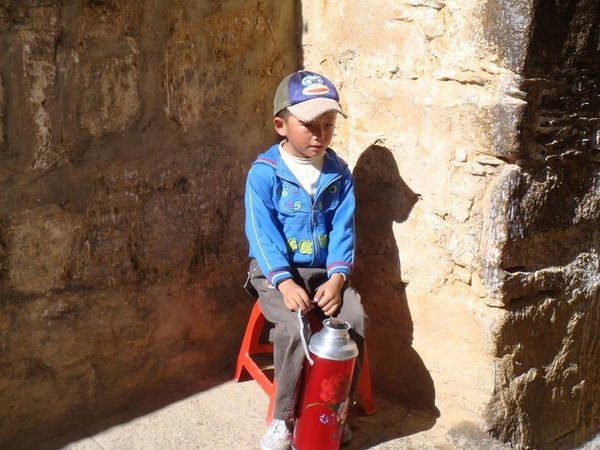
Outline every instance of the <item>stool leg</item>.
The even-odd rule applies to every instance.
[[[258,302],[256,302],[251,312],[237,359],[233,380],[237,382],[239,381],[242,373],[242,369],[245,368],[250,372],[257,373],[257,367],[250,355],[253,353],[272,353],[272,344],[260,344],[259,339],[264,325],[265,319],[260,309]],[[265,381],[263,379],[261,385],[264,389],[263,385]]]
[[[252,354],[269,353],[273,353],[273,345],[269,343],[264,344],[259,342],[265,321],[257,300],[252,310],[246,328],[242,344],[239,351],[233,380],[237,383],[240,379],[244,368],[269,397],[269,405],[266,418],[267,425],[272,421],[276,386],[275,381],[271,381],[263,371],[252,358]]]
[[[258,303],[255,303],[246,327],[243,340],[237,358],[235,371],[233,379],[235,382],[239,382],[242,372],[242,370],[249,358],[250,349],[253,345],[254,331],[256,327],[257,318],[255,313]]]
[[[369,364],[366,341],[365,339],[363,350],[363,363],[358,383],[356,388],[356,392],[361,398],[364,414],[368,416],[375,413],[375,408],[373,398]]]

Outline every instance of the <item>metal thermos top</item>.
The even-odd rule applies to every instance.
[[[310,352],[319,357],[326,359],[342,361],[354,358],[358,355],[358,349],[356,344],[350,337],[349,333],[350,325],[341,319],[331,318],[323,320],[323,328],[311,337],[308,346]]]

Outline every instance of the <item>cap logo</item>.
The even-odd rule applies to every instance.
[[[314,75],[308,75],[303,78],[301,82],[304,87],[302,94],[310,96],[313,95],[321,95],[329,93],[329,88],[325,85],[323,80],[320,76]]]

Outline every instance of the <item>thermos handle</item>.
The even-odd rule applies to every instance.
[[[313,366],[314,362],[311,357],[308,348],[304,331],[305,326],[309,326],[308,322],[305,323],[303,319],[302,312],[298,307],[297,314],[298,319],[300,326],[300,335],[305,355],[310,365]]]

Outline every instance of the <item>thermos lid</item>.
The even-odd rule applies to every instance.
[[[308,346],[310,352],[322,358],[326,359],[342,361],[354,358],[358,355],[358,349],[354,341],[350,337],[349,333],[350,325],[346,322],[340,319],[334,318],[328,318],[323,321],[323,328],[311,337]]]

